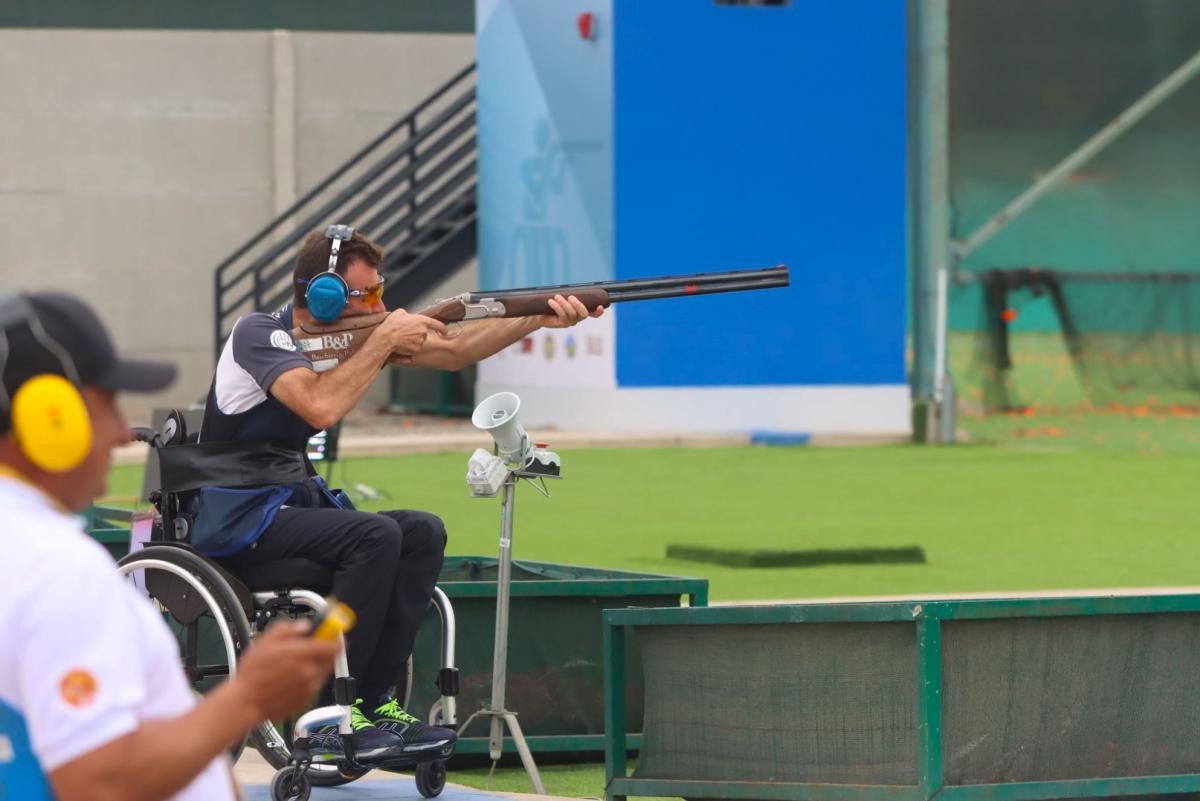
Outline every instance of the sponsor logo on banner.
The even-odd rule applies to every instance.
[[[270,342],[272,346],[280,349],[292,351],[296,350],[295,345],[290,335],[286,332],[281,330],[273,331],[270,337]]]
[[[615,388],[615,349],[616,312],[610,308],[601,318],[582,322],[577,328],[543,330],[512,345],[511,358],[504,360],[495,358],[483,360],[479,367],[479,383],[489,390],[507,389],[520,392],[521,387]]]

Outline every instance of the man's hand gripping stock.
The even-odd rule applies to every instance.
[[[445,323],[421,314],[411,314],[402,309],[398,309],[389,313],[375,332],[375,336],[384,336],[389,343],[393,354],[388,360],[393,363],[411,363],[414,355],[421,351],[431,331],[444,336],[449,332]]]

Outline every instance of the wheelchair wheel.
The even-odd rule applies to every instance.
[[[303,773],[297,775],[292,769],[283,769],[276,772],[270,781],[269,790],[272,801],[306,801],[310,798],[311,788],[309,781]]]
[[[202,695],[236,671],[237,660],[251,641],[250,629],[244,610],[230,586],[215,568],[201,556],[185,548],[159,545],[146,547],[121,559],[118,563],[119,572],[125,576],[142,573],[138,585],[158,607],[165,621],[179,642],[183,669],[193,690]],[[240,743],[230,751],[234,762],[240,755],[245,743]]]
[[[415,772],[415,780],[418,791],[425,798],[433,798],[439,796],[445,786],[447,771],[445,762],[432,762],[417,765]]]

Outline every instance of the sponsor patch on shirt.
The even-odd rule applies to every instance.
[[[281,330],[273,331],[270,337],[270,341],[273,346],[280,349],[291,351],[296,350],[295,345],[290,335],[286,332]]]
[[[344,332],[340,334],[328,334],[320,336],[300,339],[296,341],[295,349],[300,352],[305,353],[323,350],[346,350],[350,348],[354,340],[354,332]]]
[[[313,337],[296,340],[296,350],[303,353],[324,349],[320,337]]]
[[[94,700],[98,686],[95,677],[89,671],[81,669],[73,669],[64,676],[60,683],[60,693],[65,701],[71,706],[79,708],[87,706]]]

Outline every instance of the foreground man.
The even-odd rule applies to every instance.
[[[103,325],[86,305],[68,295],[48,294],[0,295],[0,583],[4,590],[0,610],[0,793],[0,798],[24,801],[230,801],[238,797],[225,753],[261,720],[282,717],[302,709],[331,672],[338,643],[312,640],[306,623],[273,626],[247,652],[234,677],[197,702],[181,669],[176,641],[148,601],[117,573],[106,551],[84,533],[76,515],[104,492],[112,447],[129,442],[129,429],[115,403],[116,390],[149,391],[164,389],[176,374],[171,365],[118,359]]]

